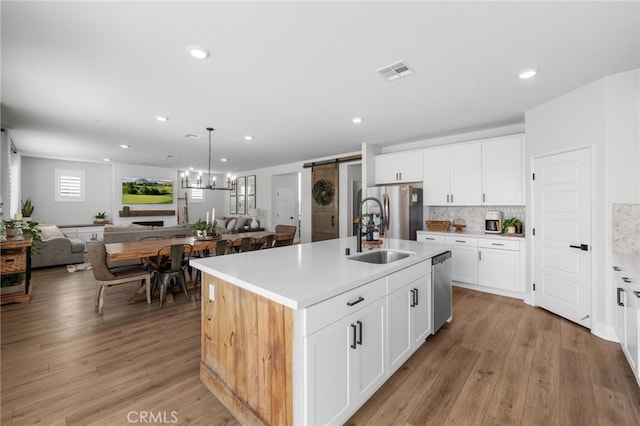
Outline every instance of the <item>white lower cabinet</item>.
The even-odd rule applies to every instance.
[[[393,374],[420,346],[431,333],[431,274],[422,277],[389,295],[387,299],[388,334],[388,356],[389,374]]]
[[[524,255],[522,245],[523,240],[512,238],[487,238],[479,236],[450,233],[431,233],[427,231],[417,231],[417,241],[444,243],[448,245],[452,253],[452,280],[458,283],[469,284],[471,288],[511,296],[524,293],[523,285],[524,281]]]
[[[481,239],[478,240],[478,284],[481,285],[511,291],[520,291],[520,260],[519,243],[512,241],[501,241],[493,239]]]
[[[460,282],[471,283],[478,283],[478,259],[477,238],[458,236],[452,237],[446,236],[445,243],[451,246],[452,258],[451,257],[452,267],[452,280]]]
[[[304,331],[304,424],[312,425],[341,424],[357,411],[390,376],[425,340],[431,333],[431,285],[430,260],[412,266],[306,309]],[[340,319],[331,323],[337,315]],[[390,362],[391,355],[395,359]]]
[[[386,379],[384,352],[384,297],[361,310],[317,332],[306,339],[307,363],[306,369],[308,389],[308,424],[321,425],[342,423],[365,401],[372,395]]]
[[[616,333],[622,349],[638,383],[640,384],[640,372],[638,363],[640,359],[640,300],[640,291],[633,291],[637,288],[636,276],[623,266],[614,266],[614,280],[616,287]]]

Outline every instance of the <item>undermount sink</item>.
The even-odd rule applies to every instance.
[[[376,250],[371,252],[364,254],[351,257],[349,259],[362,262],[377,264],[386,264],[394,262],[405,258],[410,256],[415,253],[386,250]]]

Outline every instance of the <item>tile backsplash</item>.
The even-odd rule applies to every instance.
[[[424,220],[448,220],[452,222],[456,219],[463,219],[465,222],[465,231],[470,232],[484,232],[484,220],[486,211],[501,211],[504,219],[515,217],[519,219],[526,225],[525,216],[525,206],[426,206],[423,213]],[[427,225],[423,225],[425,229]]]
[[[640,204],[613,204],[612,231],[612,247],[614,252],[621,253],[640,254]]]

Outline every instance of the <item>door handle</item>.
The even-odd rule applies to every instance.
[[[331,226],[335,226],[335,217],[333,214],[331,217]]]
[[[349,346],[354,349],[356,349],[357,348],[356,343],[357,331],[357,327],[353,324],[350,325],[353,331],[353,338],[352,342],[354,342]]]
[[[361,321],[357,321],[358,326],[359,330],[358,339],[356,342],[358,344],[362,345],[362,334],[363,324]]]
[[[579,249],[583,251],[588,251],[589,247],[587,244],[582,244],[578,245],[571,245],[568,247],[573,248]]]
[[[624,306],[624,305],[621,301],[620,294],[621,296],[621,292],[622,292],[625,290],[619,287],[617,289],[617,305],[620,306]]]

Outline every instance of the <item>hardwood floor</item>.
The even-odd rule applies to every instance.
[[[199,297],[187,302],[182,294],[175,294],[175,301],[160,308],[156,302],[126,304],[136,284],[107,288],[104,313],[101,317],[93,309],[95,290],[91,271],[69,273],[64,267],[34,270],[34,290],[32,303],[1,306],[1,424],[89,425],[164,424],[235,425],[239,424],[199,381],[200,338]],[[351,425],[599,425],[637,425],[640,420],[640,391],[618,345],[599,339],[577,325],[513,299],[454,288],[454,320],[434,336],[347,422]]]

